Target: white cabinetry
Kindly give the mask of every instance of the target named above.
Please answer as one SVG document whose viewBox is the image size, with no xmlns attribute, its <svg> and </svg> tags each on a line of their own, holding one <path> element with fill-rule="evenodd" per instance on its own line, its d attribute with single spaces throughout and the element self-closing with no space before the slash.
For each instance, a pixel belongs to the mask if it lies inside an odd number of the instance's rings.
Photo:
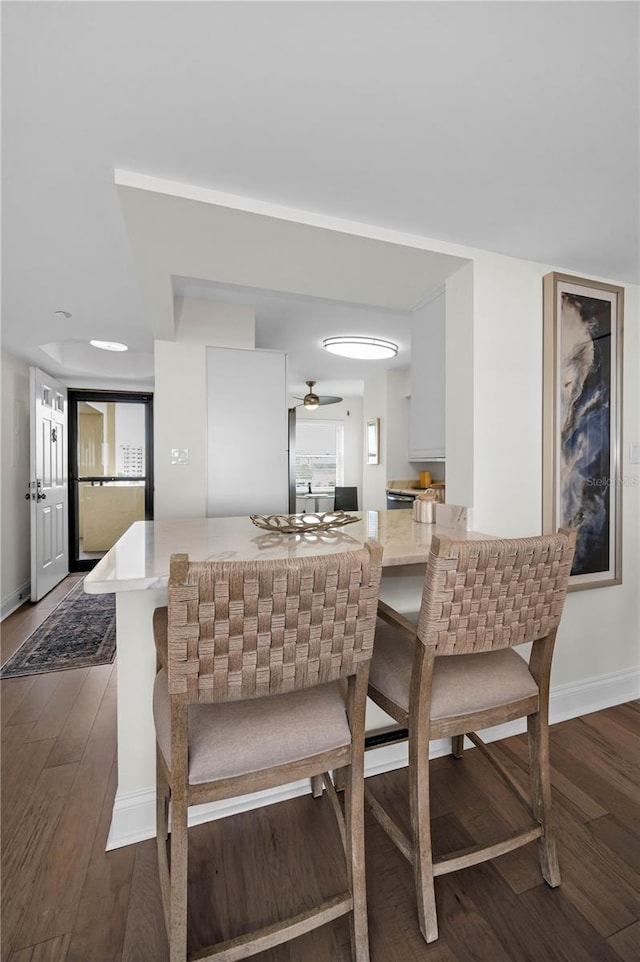
<svg viewBox="0 0 640 962">
<path fill-rule="evenodd" d="M 445 289 L 441 288 L 428 302 L 415 312 L 412 322 L 411 375 L 411 392 L 409 416 L 409 461 L 430 460 L 445 457 L 445 346 L 446 312 Z"/>
<path fill-rule="evenodd" d="M 209 347 L 207 351 L 207 517 L 246 516 L 253 513 L 260 514 L 283 513 L 288 510 L 288 441 L 285 355 L 276 352 L 243 350 Z"/>
</svg>

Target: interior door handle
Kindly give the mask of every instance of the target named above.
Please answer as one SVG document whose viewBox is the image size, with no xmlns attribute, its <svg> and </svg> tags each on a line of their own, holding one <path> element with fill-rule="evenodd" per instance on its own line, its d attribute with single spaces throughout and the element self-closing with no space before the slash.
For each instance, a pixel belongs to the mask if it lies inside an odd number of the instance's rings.
<svg viewBox="0 0 640 962">
<path fill-rule="evenodd" d="M 25 500 L 34 500 L 39 501 L 46 500 L 46 494 L 41 490 L 41 486 L 42 482 L 38 480 L 34 484 L 32 481 L 31 486 L 32 490 L 31 490 L 25 494 Z M 33 487 L 35 487 L 35 495 L 33 492 Z"/>
</svg>

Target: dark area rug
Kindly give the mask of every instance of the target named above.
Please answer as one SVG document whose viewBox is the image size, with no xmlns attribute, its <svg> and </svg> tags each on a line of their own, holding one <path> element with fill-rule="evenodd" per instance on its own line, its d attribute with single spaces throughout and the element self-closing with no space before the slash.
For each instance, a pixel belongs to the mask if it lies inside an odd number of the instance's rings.
<svg viewBox="0 0 640 962">
<path fill-rule="evenodd" d="M 83 580 L 79 580 L 42 624 L 25 641 L 0 671 L 0 678 L 21 676 L 111 663 L 115 655 L 115 594 L 89 595 L 83 591 Z"/>
</svg>

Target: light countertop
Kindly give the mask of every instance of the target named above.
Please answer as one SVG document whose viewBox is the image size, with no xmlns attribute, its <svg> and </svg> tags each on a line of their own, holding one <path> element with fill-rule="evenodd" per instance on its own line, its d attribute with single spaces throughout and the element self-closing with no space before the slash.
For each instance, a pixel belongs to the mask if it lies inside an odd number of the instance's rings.
<svg viewBox="0 0 640 962">
<path fill-rule="evenodd" d="M 412 511 L 375 511 L 355 512 L 361 520 L 337 531 L 287 535 L 267 532 L 256 527 L 247 517 L 164 520 L 134 523 L 84 580 L 85 592 L 96 594 L 141 590 L 167 586 L 170 554 L 184 551 L 193 560 L 240 560 L 275 559 L 326 554 L 357 549 L 365 540 L 378 540 L 383 546 L 383 567 L 426 562 L 433 534 L 454 539 L 482 539 L 490 536 L 461 529 L 460 525 L 467 511 L 449 506 L 441 506 L 447 509 L 447 524 L 423 524 L 412 521 Z"/>
</svg>

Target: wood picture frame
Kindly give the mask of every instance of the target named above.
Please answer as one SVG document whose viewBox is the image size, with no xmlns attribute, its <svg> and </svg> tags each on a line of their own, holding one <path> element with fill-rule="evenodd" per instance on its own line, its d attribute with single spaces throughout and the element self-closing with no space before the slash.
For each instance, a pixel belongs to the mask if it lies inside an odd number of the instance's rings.
<svg viewBox="0 0 640 962">
<path fill-rule="evenodd" d="M 579 534 L 569 587 L 570 591 L 621 584 L 622 579 L 622 488 L 621 465 L 622 435 L 621 426 L 624 288 L 552 271 L 543 278 L 543 531 L 550 534 L 560 527 L 575 528 Z"/>
<path fill-rule="evenodd" d="M 368 419 L 366 425 L 366 463 L 369 465 L 375 465 L 379 464 L 380 456 L 380 418 Z"/>
</svg>

